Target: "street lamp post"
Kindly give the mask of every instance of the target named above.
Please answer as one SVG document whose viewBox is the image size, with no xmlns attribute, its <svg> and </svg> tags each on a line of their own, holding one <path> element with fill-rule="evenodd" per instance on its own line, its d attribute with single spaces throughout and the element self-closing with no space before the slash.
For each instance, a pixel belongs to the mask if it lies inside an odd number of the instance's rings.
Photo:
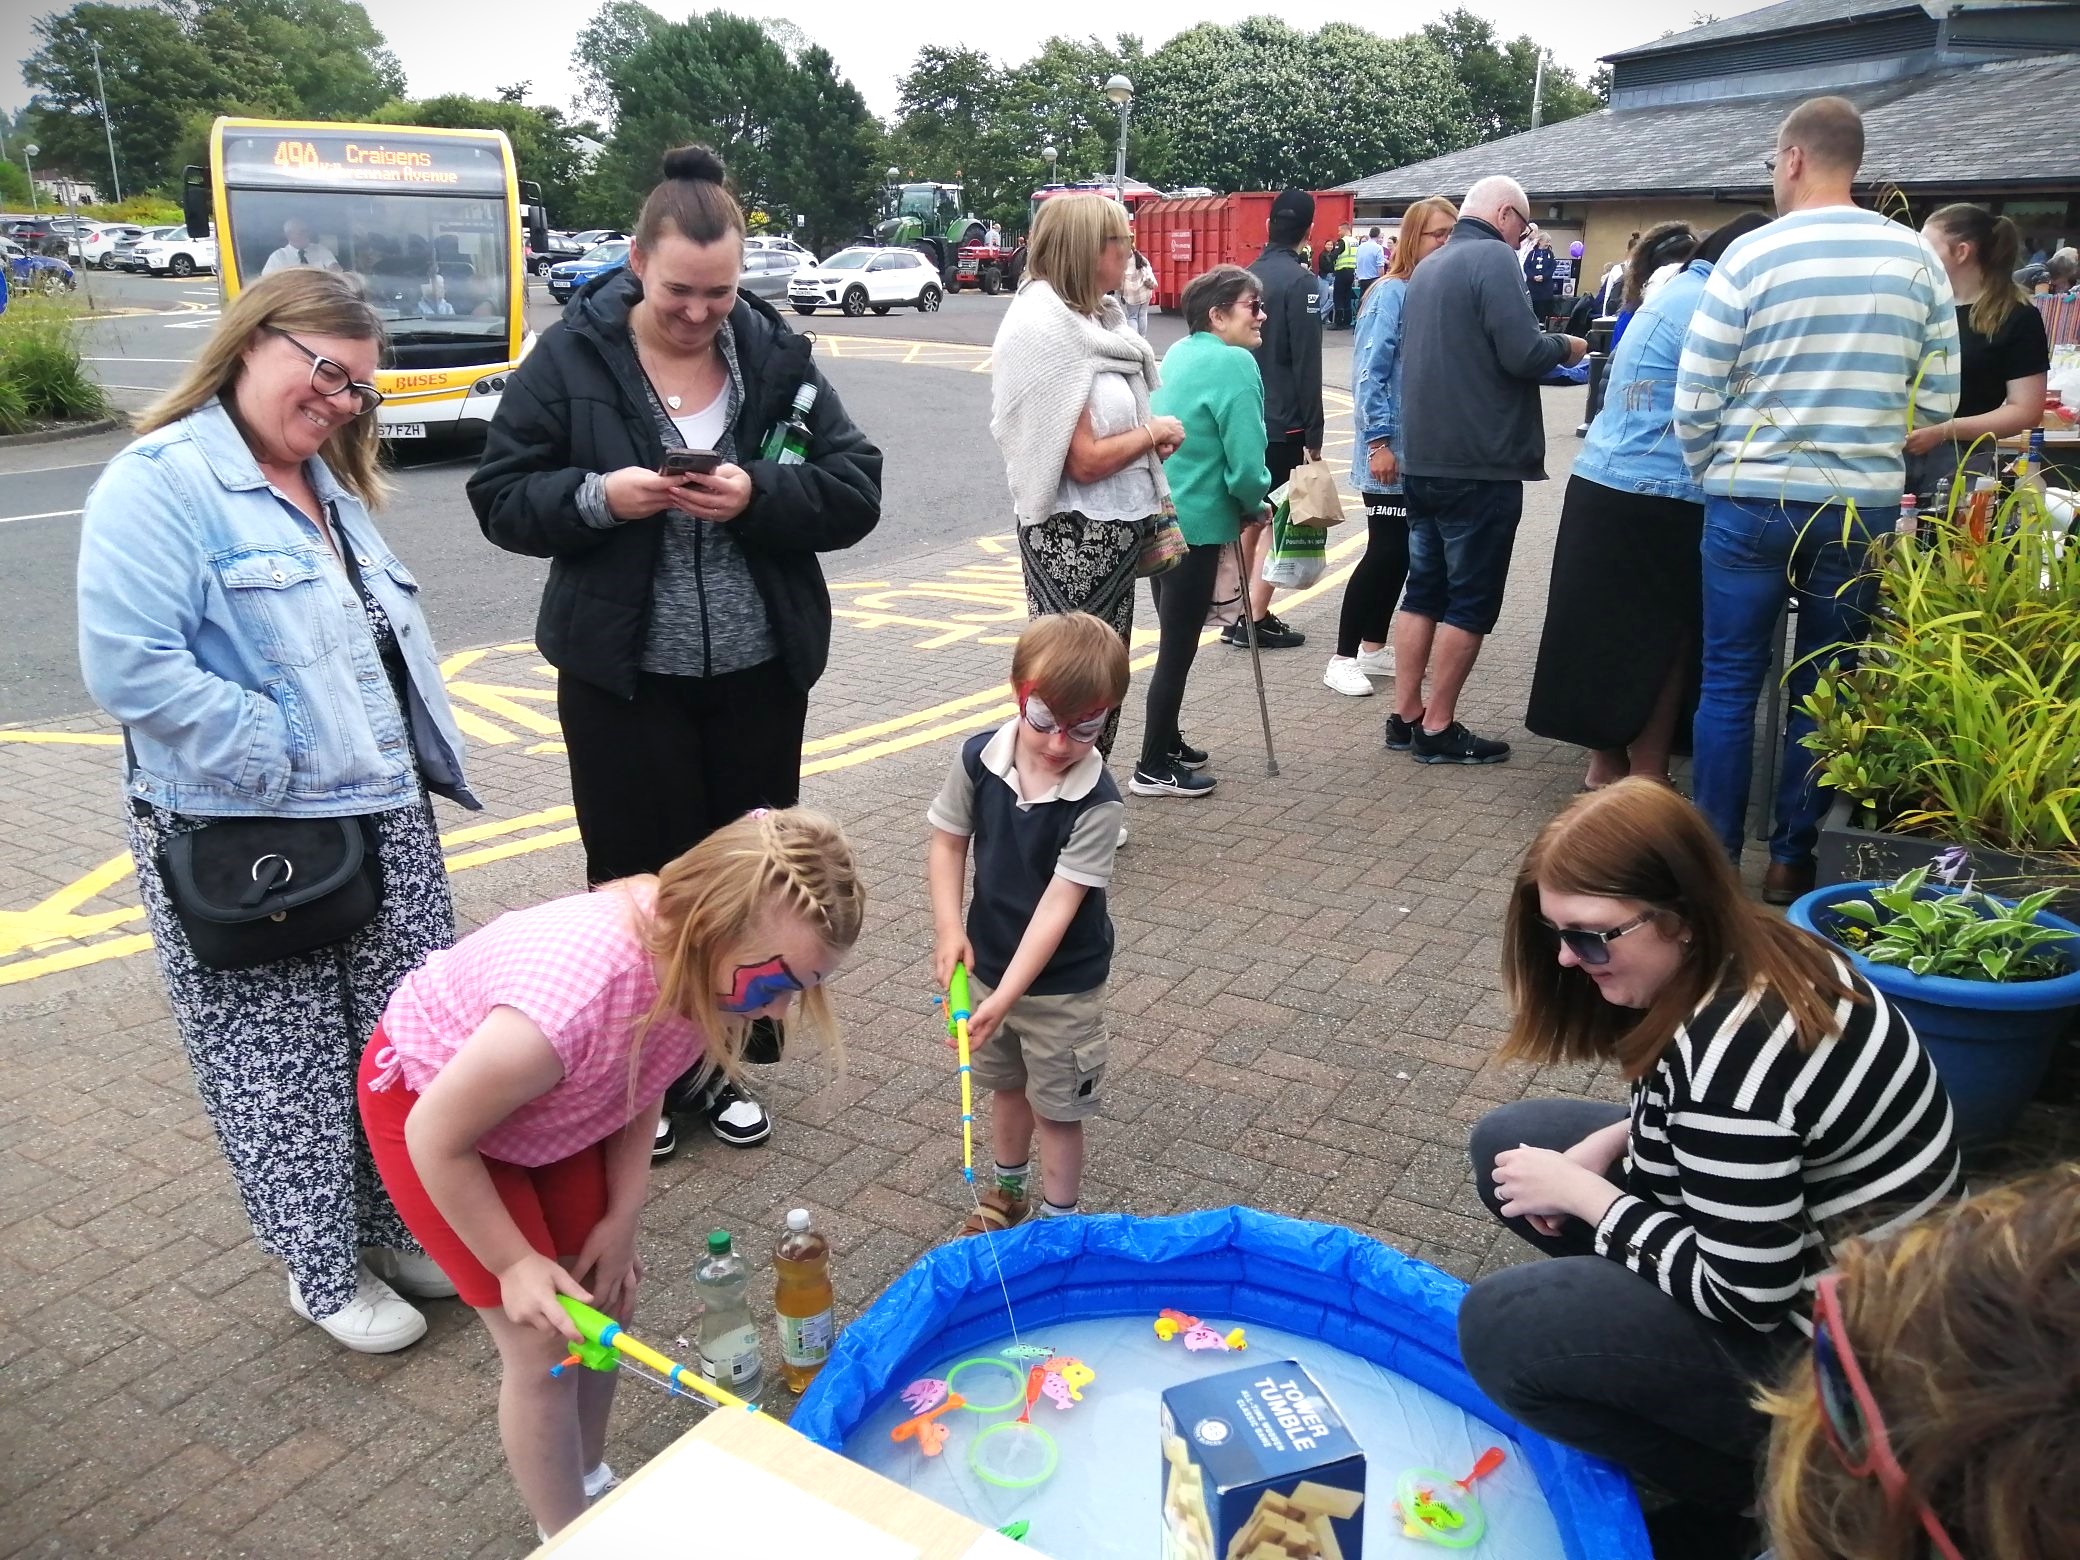
<svg viewBox="0 0 2080 1560">
<path fill-rule="evenodd" d="M 108 103 L 97 40 L 89 39 L 94 63 L 97 87 L 110 161 L 111 175 L 115 203 L 121 204 L 122 195 Z"/>
<path fill-rule="evenodd" d="M 1120 125 L 1116 159 L 1115 180 L 1116 197 L 1124 204 L 1124 187 L 1128 126 L 1133 96 L 1133 85 L 1125 75 L 1115 74 L 1105 84 L 1105 95 L 1118 108 Z"/>
<path fill-rule="evenodd" d="M 1047 162 L 1049 166 L 1049 176 L 1048 181 L 1050 186 L 1058 182 L 1057 170 L 1058 148 L 1051 143 L 1041 148 L 1041 155 Z"/>
<path fill-rule="evenodd" d="M 33 159 L 41 150 L 37 144 L 29 143 L 23 146 L 23 150 L 30 188 L 32 203 L 32 214 L 40 218 L 40 205 L 37 199 L 33 165 Z"/>
</svg>

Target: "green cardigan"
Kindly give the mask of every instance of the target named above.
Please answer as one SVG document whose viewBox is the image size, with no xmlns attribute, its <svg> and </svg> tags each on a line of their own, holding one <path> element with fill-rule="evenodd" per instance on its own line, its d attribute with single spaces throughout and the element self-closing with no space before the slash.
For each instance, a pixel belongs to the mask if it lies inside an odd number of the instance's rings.
<svg viewBox="0 0 2080 1560">
<path fill-rule="evenodd" d="M 1264 391 L 1258 365 L 1249 350 L 1227 344 L 1209 330 L 1189 335 L 1169 349 L 1161 363 L 1161 385 L 1151 398 L 1151 411 L 1180 419 L 1187 433 L 1184 442 L 1164 465 L 1182 534 L 1191 545 L 1223 544 L 1237 539 L 1242 521 L 1257 515 L 1273 483 L 1265 459 Z"/>
</svg>

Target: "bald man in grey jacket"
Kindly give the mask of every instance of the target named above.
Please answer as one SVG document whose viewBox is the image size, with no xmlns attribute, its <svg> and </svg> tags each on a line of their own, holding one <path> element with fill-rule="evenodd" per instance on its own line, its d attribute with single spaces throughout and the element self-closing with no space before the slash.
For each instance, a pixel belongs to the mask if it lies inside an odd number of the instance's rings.
<svg viewBox="0 0 2080 1560">
<path fill-rule="evenodd" d="M 1458 697 L 1499 614 L 1527 480 L 1544 480 L 1545 444 L 1538 381 L 1559 364 L 1579 362 L 1588 348 L 1582 338 L 1543 332 L 1535 317 L 1515 247 L 1529 228 L 1526 194 L 1514 180 L 1498 176 L 1481 180 L 1468 194 L 1452 237 L 1418 267 L 1408 283 L 1402 323 L 1401 462 L 1408 510 L 1410 571 L 1395 629 L 1398 706 L 1387 722 L 1386 743 L 1424 763 L 1487 764 L 1508 759 L 1509 744 L 1476 736 L 1457 719 Z"/>
</svg>

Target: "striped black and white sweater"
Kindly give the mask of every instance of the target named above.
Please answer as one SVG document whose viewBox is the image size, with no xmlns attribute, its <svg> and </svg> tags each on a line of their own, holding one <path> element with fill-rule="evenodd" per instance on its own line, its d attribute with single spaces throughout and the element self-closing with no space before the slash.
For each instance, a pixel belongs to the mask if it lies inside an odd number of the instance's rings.
<svg viewBox="0 0 2080 1560">
<path fill-rule="evenodd" d="M 1700 1004 L 1653 1068 L 1631 1086 L 1631 1124 L 1620 1195 L 1595 1231 L 1595 1250 L 1641 1274 L 1709 1319 L 1768 1332 L 1789 1321 L 1809 1333 L 1813 1291 L 1837 1240 L 1905 1225 L 1964 1191 L 1949 1099 L 1907 1020 L 1845 967 L 1841 975 L 1868 1001 L 1837 1004 L 1833 1037 L 1803 1051 L 1783 1007 L 1769 996 L 1721 987 Z"/>
</svg>

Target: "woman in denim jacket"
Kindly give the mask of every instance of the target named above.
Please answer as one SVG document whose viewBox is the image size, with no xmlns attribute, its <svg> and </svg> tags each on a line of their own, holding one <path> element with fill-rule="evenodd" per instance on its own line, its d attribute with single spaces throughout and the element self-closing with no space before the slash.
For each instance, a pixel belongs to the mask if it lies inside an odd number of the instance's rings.
<svg viewBox="0 0 2080 1560">
<path fill-rule="evenodd" d="M 260 280 L 227 308 L 212 339 L 180 383 L 138 421 L 143 434 L 110 463 L 85 502 L 78 583 L 81 658 L 86 686 L 129 737 L 129 838 L 149 928 L 196 1083 L 260 1244 L 288 1266 L 291 1307 L 351 1350 L 387 1353 L 423 1336 L 426 1320 L 398 1294 L 453 1295 L 454 1288 L 418 1250 L 376 1177 L 355 1108 L 355 1069 L 368 1036 L 400 978 L 454 939 L 454 914 L 427 791 L 478 808 L 462 778 L 461 747 L 413 578 L 375 529 L 366 506 L 382 496 L 373 377 L 384 340 L 381 320 L 341 274 L 297 268 Z M 200 965 L 170 904 L 158 857 L 167 839 L 223 817 L 321 818 L 374 815 L 382 891 L 374 920 L 340 944 L 228 972 Z"/>
<path fill-rule="evenodd" d="M 1370 677 L 1390 675 L 1393 668 L 1387 633 L 1408 572 L 1408 527 L 1396 449 L 1400 422 L 1400 347 L 1402 308 L 1408 280 L 1419 263 L 1449 238 L 1457 219 L 1456 207 L 1440 196 L 1414 202 L 1403 215 L 1394 254 L 1382 279 L 1367 290 L 1356 321 L 1352 371 L 1359 436 L 1348 481 L 1364 501 L 1368 530 L 1367 549 L 1347 584 L 1339 618 L 1338 645 L 1322 677 L 1326 686 L 1343 695 L 1368 696 L 1373 692 Z"/>
<path fill-rule="evenodd" d="M 1595 789 L 1631 774 L 1668 782 L 1670 755 L 1695 700 L 1700 665 L 1702 494 L 1689 473 L 1671 426 L 1677 365 L 1689 323 L 1714 264 L 1732 241 L 1767 221 L 1750 212 L 1716 230 L 1640 304 L 1610 362 L 1603 405 L 1573 465 L 1555 544 L 1544 624 L 1526 718 L 1529 731 L 1591 750 L 1583 789 Z M 1636 272 L 1668 260 L 1667 243 L 1640 245 L 1633 262 Z"/>
</svg>

